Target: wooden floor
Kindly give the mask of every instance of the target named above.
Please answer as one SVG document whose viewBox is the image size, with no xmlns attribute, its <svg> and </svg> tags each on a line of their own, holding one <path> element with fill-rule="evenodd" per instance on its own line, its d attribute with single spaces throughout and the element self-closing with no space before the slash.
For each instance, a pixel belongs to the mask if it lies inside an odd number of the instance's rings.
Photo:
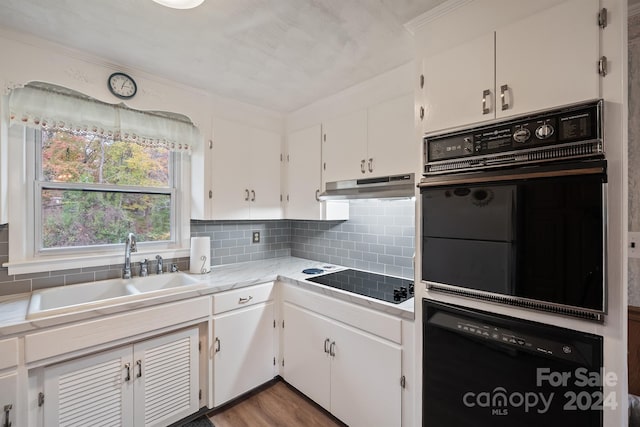
<svg viewBox="0 0 640 427">
<path fill-rule="evenodd" d="M 232 406 L 210 416 L 211 420 L 216 427 L 336 427 L 345 426 L 281 380 L 250 397 Z"/>
</svg>

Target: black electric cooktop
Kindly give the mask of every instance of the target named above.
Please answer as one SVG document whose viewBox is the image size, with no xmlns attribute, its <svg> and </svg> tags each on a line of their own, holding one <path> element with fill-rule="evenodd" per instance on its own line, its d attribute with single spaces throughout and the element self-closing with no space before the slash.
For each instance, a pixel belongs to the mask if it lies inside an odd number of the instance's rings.
<svg viewBox="0 0 640 427">
<path fill-rule="evenodd" d="M 370 297 L 396 304 L 400 303 L 414 296 L 414 286 L 413 281 L 405 279 L 356 270 L 347 269 L 319 276 L 307 278 L 306 280 L 328 286 Z"/>
</svg>

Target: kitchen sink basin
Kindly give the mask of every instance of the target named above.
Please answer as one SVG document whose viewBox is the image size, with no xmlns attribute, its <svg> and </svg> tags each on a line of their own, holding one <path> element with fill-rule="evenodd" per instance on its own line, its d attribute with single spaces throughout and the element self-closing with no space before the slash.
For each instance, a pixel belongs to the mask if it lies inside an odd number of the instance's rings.
<svg viewBox="0 0 640 427">
<path fill-rule="evenodd" d="M 176 274 L 167 274 L 138 278 L 129 279 L 126 287 L 132 294 L 171 290 L 177 288 L 181 288 L 185 286 L 201 284 L 202 282 L 181 272 Z"/>
<path fill-rule="evenodd" d="M 206 284 L 183 273 L 170 273 L 162 275 L 154 275 L 129 279 L 114 279 L 53 288 L 33 292 L 29 304 L 26 318 L 30 320 L 53 315 L 67 313 L 120 303 L 143 298 L 157 294 L 163 294 L 182 291 L 187 287 L 204 287 Z"/>
</svg>

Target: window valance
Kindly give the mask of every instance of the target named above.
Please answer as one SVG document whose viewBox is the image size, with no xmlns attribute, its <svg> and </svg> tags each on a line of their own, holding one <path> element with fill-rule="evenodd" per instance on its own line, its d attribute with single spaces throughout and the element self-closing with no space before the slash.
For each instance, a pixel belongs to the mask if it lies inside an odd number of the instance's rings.
<svg viewBox="0 0 640 427">
<path fill-rule="evenodd" d="M 197 143 L 200 137 L 198 130 L 185 116 L 184 120 L 175 118 L 169 113 L 149 112 L 130 109 L 121 104 L 115 105 L 105 103 L 68 89 L 40 83 L 36 83 L 12 90 L 9 99 L 9 111 L 11 123 L 35 128 L 58 129 L 79 133 L 97 134 L 117 140 L 126 141 L 142 145 L 165 147 L 171 151 L 190 152 L 193 145 Z"/>
</svg>

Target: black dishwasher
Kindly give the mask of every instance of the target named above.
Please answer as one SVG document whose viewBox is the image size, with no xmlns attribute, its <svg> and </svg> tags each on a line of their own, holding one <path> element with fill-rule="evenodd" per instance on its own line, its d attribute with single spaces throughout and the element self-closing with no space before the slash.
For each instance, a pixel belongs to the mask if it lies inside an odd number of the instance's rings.
<svg viewBox="0 0 640 427">
<path fill-rule="evenodd" d="M 603 407 L 617 403 L 614 396 L 603 396 L 603 355 L 603 342 L 600 336 L 424 299 L 423 304 L 423 427 L 439 427 L 562 426 L 603 427 Z"/>
</svg>

